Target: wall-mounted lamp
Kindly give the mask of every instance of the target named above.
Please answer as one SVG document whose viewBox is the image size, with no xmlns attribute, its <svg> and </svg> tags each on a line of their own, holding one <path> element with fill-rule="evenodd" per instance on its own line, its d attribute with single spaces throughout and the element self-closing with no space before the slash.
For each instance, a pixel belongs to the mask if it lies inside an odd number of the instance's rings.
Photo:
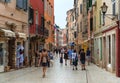
<svg viewBox="0 0 120 83">
<path fill-rule="evenodd" d="M 101 5 L 101 9 L 103 14 L 103 25 L 105 25 L 105 15 L 107 11 L 108 6 L 107 6 L 105 2 L 104 2 L 102 6 Z"/>
</svg>

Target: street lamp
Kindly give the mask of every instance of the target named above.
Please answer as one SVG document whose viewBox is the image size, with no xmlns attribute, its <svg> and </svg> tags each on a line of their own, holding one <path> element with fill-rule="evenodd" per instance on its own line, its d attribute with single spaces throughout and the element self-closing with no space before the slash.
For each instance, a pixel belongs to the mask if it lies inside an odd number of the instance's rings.
<svg viewBox="0 0 120 83">
<path fill-rule="evenodd" d="M 103 14 L 103 26 L 105 23 L 105 15 L 107 11 L 108 6 L 107 6 L 105 2 L 104 2 L 102 6 L 101 5 L 101 9 Z"/>
</svg>

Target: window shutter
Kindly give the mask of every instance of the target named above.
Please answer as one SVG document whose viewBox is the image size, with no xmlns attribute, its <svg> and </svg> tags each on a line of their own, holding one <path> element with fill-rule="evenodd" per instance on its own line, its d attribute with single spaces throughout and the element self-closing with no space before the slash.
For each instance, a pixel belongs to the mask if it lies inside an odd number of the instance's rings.
<svg viewBox="0 0 120 83">
<path fill-rule="evenodd" d="M 5 0 L 0 0 L 0 2 L 5 2 Z"/>
<path fill-rule="evenodd" d="M 90 31 L 94 30 L 93 29 L 93 18 L 90 18 Z"/>
<path fill-rule="evenodd" d="M 92 7 L 92 0 L 90 0 L 89 5 L 89 7 Z"/>
<path fill-rule="evenodd" d="M 82 15 L 82 4 L 80 4 L 80 12 Z"/>
<path fill-rule="evenodd" d="M 115 15 L 116 10 L 115 5 L 115 1 L 113 4 L 113 15 Z"/>
<path fill-rule="evenodd" d="M 33 24 L 34 20 L 34 10 L 33 9 L 29 7 L 29 23 L 32 24 Z"/>
<path fill-rule="evenodd" d="M 16 7 L 20 9 L 23 9 L 23 0 L 16 0 Z"/>
<path fill-rule="evenodd" d="M 101 15 L 101 11 L 99 11 L 99 19 L 100 17 L 99 22 L 100 25 L 103 24 L 103 18 L 102 17 L 104 16 Z"/>
<path fill-rule="evenodd" d="M 28 0 L 23 0 L 23 7 L 24 11 L 27 11 L 27 4 Z"/>
<path fill-rule="evenodd" d="M 11 0 L 5 0 L 6 4 L 7 3 L 11 2 Z"/>
</svg>

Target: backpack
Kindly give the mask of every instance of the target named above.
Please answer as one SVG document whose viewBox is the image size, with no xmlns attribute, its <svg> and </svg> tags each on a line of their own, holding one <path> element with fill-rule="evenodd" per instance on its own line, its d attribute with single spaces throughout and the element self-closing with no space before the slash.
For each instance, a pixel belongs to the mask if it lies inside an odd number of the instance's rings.
<svg viewBox="0 0 120 83">
<path fill-rule="evenodd" d="M 78 57 L 76 53 L 75 61 L 78 61 Z"/>
</svg>

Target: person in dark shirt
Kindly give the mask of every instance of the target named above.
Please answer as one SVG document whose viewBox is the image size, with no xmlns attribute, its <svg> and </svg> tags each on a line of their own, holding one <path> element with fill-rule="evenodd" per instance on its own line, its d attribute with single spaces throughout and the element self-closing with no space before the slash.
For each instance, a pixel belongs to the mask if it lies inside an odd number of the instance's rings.
<svg viewBox="0 0 120 83">
<path fill-rule="evenodd" d="M 86 70 L 85 67 L 85 54 L 84 49 L 82 49 L 80 55 L 81 66 L 82 70 Z"/>
<path fill-rule="evenodd" d="M 89 49 L 88 47 L 86 53 L 86 57 L 88 64 L 89 66 L 90 64 L 91 58 L 90 54 L 91 54 Z"/>
</svg>

